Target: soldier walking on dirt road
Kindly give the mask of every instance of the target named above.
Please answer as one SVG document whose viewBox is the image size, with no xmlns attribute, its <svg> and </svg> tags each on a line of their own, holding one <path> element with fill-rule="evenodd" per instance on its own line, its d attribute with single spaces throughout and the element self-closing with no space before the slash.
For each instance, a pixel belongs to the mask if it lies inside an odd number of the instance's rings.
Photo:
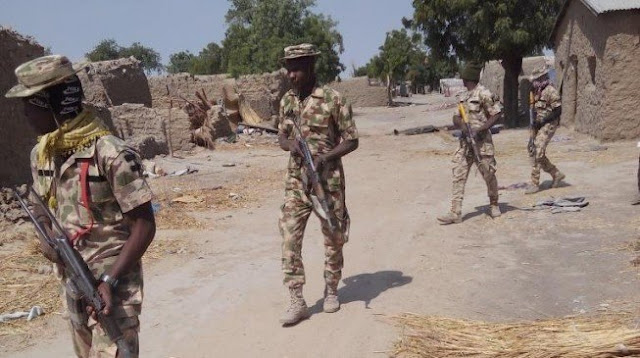
<svg viewBox="0 0 640 358">
<path fill-rule="evenodd" d="M 502 110 L 498 100 L 489 90 L 479 84 L 479 81 L 482 65 L 473 62 L 467 64 L 460 75 L 467 90 L 458 95 L 460 105 L 453 117 L 453 122 L 456 127 L 462 130 L 462 135 L 459 142 L 459 146 L 454 156 L 452 200 L 451 209 L 449 213 L 436 219 L 443 225 L 462 222 L 462 204 L 466 182 L 472 165 L 476 164 L 487 185 L 490 202 L 490 215 L 494 218 L 499 217 L 501 213 L 498 203 L 498 186 L 495 173 L 496 169 L 496 161 L 494 157 L 494 147 L 490 129 L 501 117 Z M 468 126 L 464 123 L 465 117 L 468 121 Z"/>
<path fill-rule="evenodd" d="M 306 279 L 301 255 L 304 232 L 309 216 L 313 210 L 320 219 L 324 236 L 325 256 L 324 280 L 325 285 L 323 312 L 331 313 L 339 310 L 338 289 L 343 263 L 342 249 L 348 238 L 350 221 L 345 202 L 345 179 L 341 158 L 358 148 L 358 133 L 353 119 L 351 106 L 340 93 L 327 87 L 321 87 L 317 84 L 315 74 L 315 61 L 319 53 L 313 44 L 302 44 L 285 48 L 283 57 L 292 89 L 284 95 L 280 103 L 279 143 L 282 149 L 291 153 L 286 175 L 284 203 L 281 207 L 279 226 L 282 237 L 282 266 L 285 286 L 289 289 L 290 303 L 280 320 L 283 325 L 292 325 L 310 316 L 302 291 Z M 305 165 L 301 139 L 306 142 L 326 196 L 330 213 L 324 213 L 311 187 L 311 174 Z M 333 231 L 326 214 L 334 215 L 338 224 Z"/>
<path fill-rule="evenodd" d="M 566 176 L 555 167 L 546 156 L 546 150 L 559 125 L 561 113 L 561 98 L 558 91 L 551 82 L 548 76 L 549 70 L 545 68 L 535 70 L 530 79 L 532 83 L 534 100 L 535 116 L 534 126 L 535 132 L 535 139 L 533 143 L 533 149 L 529 151 L 532 163 L 531 183 L 524 192 L 527 194 L 532 194 L 540 191 L 540 173 L 541 169 L 548 173 L 552 176 L 552 183 L 551 187 L 558 187 Z"/>
<path fill-rule="evenodd" d="M 139 320 L 143 296 L 143 282 L 141 258 L 155 235 L 155 223 L 151 203 L 152 193 L 142 174 L 141 160 L 137 153 L 109 131 L 107 127 L 93 114 L 82 107 L 83 89 L 76 73 L 86 66 L 73 64 L 64 56 L 54 55 L 38 58 L 20 65 L 15 71 L 19 84 L 10 89 L 6 96 L 23 99 L 25 113 L 31 125 L 40 136 L 31 153 L 31 164 L 34 190 L 46 204 L 95 278 L 97 290 L 105 305 L 100 315 L 111 316 L 122 333 L 122 339 L 129 352 L 128 357 L 137 357 L 139 350 L 138 342 Z M 69 318 L 75 353 L 79 358 L 114 358 L 123 354 L 112 341 L 96 318 L 92 307 L 88 307 L 69 277 L 65 277 L 60 266 L 56 265 L 57 273 L 61 279 L 63 302 Z M 41 252 L 55 264 L 62 263 L 57 252 L 41 237 Z M 50 231 L 52 223 L 43 211 L 34 213 L 34 218 Z"/>
</svg>

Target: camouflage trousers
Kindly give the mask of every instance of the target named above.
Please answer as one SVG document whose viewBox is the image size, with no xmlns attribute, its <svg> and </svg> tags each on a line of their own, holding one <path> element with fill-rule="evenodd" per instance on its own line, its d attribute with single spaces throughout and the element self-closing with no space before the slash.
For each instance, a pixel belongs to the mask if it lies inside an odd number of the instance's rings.
<svg viewBox="0 0 640 358">
<path fill-rule="evenodd" d="M 341 278 L 344 260 L 342 250 L 343 246 L 348 240 L 350 221 L 345 202 L 345 193 L 344 189 L 337 191 L 327 192 L 330 201 L 329 206 L 340 223 L 340 229 L 333 233 L 329 228 L 327 220 L 321 218 L 308 195 L 303 188 L 302 181 L 296 178 L 288 177 L 286 186 L 284 203 L 281 207 L 281 214 L 279 220 L 279 227 L 282 238 L 282 267 L 284 274 L 284 284 L 291 289 L 305 284 L 305 273 L 301 255 L 302 251 L 302 243 L 307 222 L 312 211 L 315 211 L 321 223 L 325 249 L 325 261 L 324 278 L 327 286 L 336 289 Z"/>
<path fill-rule="evenodd" d="M 461 146 L 454 155 L 453 162 L 453 176 L 452 201 L 453 211 L 459 211 L 463 200 L 466 183 L 472 166 L 476 161 L 472 150 L 466 146 Z M 478 169 L 486 182 L 488 194 L 491 204 L 497 204 L 498 200 L 498 188 L 497 179 L 495 174 L 496 170 L 496 161 L 494 155 L 481 155 L 481 165 L 477 165 Z"/>
<path fill-rule="evenodd" d="M 553 176 L 555 176 L 558 170 L 550 161 L 546 155 L 547 146 L 554 135 L 559 125 L 558 120 L 545 125 L 537 132 L 534 143 L 535 143 L 536 152 L 535 157 L 530 157 L 532 165 L 531 180 L 533 185 L 538 186 L 540 183 L 540 177 L 541 169 Z"/>
<path fill-rule="evenodd" d="M 68 314 L 75 354 L 79 358 L 116 358 L 118 353 L 116 345 L 109 338 L 99 324 L 89 317 L 86 311 L 86 306 L 83 301 L 73 297 L 63 285 L 62 297 L 66 313 Z M 139 349 L 138 333 L 140 324 L 137 316 L 116 318 L 116 320 L 132 353 L 132 357 L 138 357 Z M 115 306 L 113 315 L 122 310 Z"/>
</svg>

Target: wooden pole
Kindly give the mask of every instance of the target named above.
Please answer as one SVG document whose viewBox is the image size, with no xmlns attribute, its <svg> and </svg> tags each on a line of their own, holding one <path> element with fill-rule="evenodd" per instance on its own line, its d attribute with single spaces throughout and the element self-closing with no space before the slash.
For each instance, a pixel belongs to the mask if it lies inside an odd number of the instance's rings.
<svg viewBox="0 0 640 358">
<path fill-rule="evenodd" d="M 170 157 L 174 157 L 171 136 L 172 115 L 173 103 L 173 99 L 170 93 L 169 87 L 167 84 L 166 88 L 167 90 L 167 94 L 169 97 L 169 102 L 168 119 L 169 125 L 167 126 L 166 120 L 165 123 L 165 127 L 169 152 Z"/>
</svg>

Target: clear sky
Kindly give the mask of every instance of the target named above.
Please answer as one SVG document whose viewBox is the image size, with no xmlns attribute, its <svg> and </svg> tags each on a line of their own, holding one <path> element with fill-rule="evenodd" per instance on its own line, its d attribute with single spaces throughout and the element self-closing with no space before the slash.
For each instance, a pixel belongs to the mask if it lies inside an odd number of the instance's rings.
<svg viewBox="0 0 640 358">
<path fill-rule="evenodd" d="M 23 34 L 32 36 L 45 47 L 50 47 L 53 53 L 65 54 L 73 60 L 79 60 L 102 39 L 112 38 L 122 45 L 127 46 L 136 41 L 153 48 L 161 54 L 163 63 L 167 62 L 170 54 L 183 50 L 197 53 L 209 42 L 222 42 L 226 28 L 224 20 L 229 4 L 228 0 L 109 0 L 67 0 L 63 1 L 43 0 L 0 0 L 0 25 L 8 26 Z M 352 64 L 363 65 L 377 52 L 388 31 L 402 27 L 401 18 L 413 14 L 412 0 L 318 0 L 314 11 L 329 15 L 339 22 L 338 27 L 344 38 L 345 51 L 341 57 L 341 62 L 346 65 L 349 74 Z"/>
</svg>

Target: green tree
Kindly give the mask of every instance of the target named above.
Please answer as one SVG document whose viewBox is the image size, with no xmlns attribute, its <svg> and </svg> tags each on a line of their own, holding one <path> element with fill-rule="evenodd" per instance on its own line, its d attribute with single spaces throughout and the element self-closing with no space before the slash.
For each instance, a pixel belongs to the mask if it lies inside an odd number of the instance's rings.
<svg viewBox="0 0 640 358">
<path fill-rule="evenodd" d="M 138 42 L 134 42 L 131 46 L 122 48 L 119 57 L 128 57 L 132 56 L 141 62 L 142 66 L 148 74 L 149 73 L 153 72 L 160 73 L 164 68 L 161 62 L 161 58 L 160 54 L 156 51 L 149 47 L 144 46 Z"/>
<path fill-rule="evenodd" d="M 441 58 L 454 54 L 461 59 L 482 61 L 501 59 L 505 70 L 504 89 L 504 99 L 506 123 L 512 127 L 520 124 L 518 116 L 518 75 L 522 69 L 522 58 L 542 49 L 548 41 L 548 37 L 563 0 L 499 0 L 493 1 L 471 0 L 414 0 L 413 5 L 415 10 L 411 25 L 415 28 L 424 31 L 426 44 Z"/>
<path fill-rule="evenodd" d="M 357 68 L 355 64 L 352 64 L 352 77 L 356 77 L 367 76 L 368 74 L 368 67 L 367 65 L 358 67 Z"/>
<path fill-rule="evenodd" d="M 312 13 L 310 8 L 315 4 L 315 0 L 230 0 L 231 5 L 225 19 L 229 25 L 223 41 L 223 66 L 234 77 L 238 75 L 273 71 L 281 67 L 282 52 L 284 47 L 303 42 L 310 42 L 316 45 L 322 52 L 317 61 L 316 72 L 320 82 L 328 82 L 334 79 L 345 67 L 339 61 L 339 54 L 343 52 L 343 42 L 342 37 L 336 29 L 336 22 L 329 17 Z"/>
<path fill-rule="evenodd" d="M 223 73 L 225 69 L 223 58 L 223 50 L 217 43 L 209 43 L 198 55 L 193 58 L 189 72 L 196 75 L 215 74 Z"/>
<path fill-rule="evenodd" d="M 186 72 L 190 72 L 190 67 L 191 69 L 192 62 L 195 57 L 193 54 L 188 51 L 183 51 L 170 55 L 169 62 L 167 66 L 167 72 L 172 74 Z"/>
<path fill-rule="evenodd" d="M 460 70 L 455 56 L 447 56 L 443 57 L 434 53 L 430 53 L 426 60 L 426 84 L 430 85 L 433 90 L 439 88 L 439 80 L 445 78 L 452 78 Z"/>
<path fill-rule="evenodd" d="M 105 39 L 100 42 L 95 46 L 93 50 L 87 53 L 86 54 L 87 59 L 94 62 L 101 61 L 111 60 L 120 58 L 120 53 L 122 49 L 115 40 L 111 39 Z"/>
<path fill-rule="evenodd" d="M 392 95 L 391 90 L 396 82 L 408 79 L 407 75 L 412 67 L 415 71 L 412 74 L 412 80 L 421 80 L 418 67 L 423 63 L 426 55 L 419 47 L 419 37 L 410 36 L 406 29 L 394 30 L 386 34 L 385 42 L 380 48 L 379 54 L 373 57 L 367 65 L 369 77 L 376 77 L 386 81 L 389 106 L 393 104 Z"/>
<path fill-rule="evenodd" d="M 369 62 L 367 64 L 367 76 L 370 78 L 377 78 L 383 80 L 384 80 L 384 74 L 383 76 L 384 68 L 384 64 L 382 59 L 379 55 L 375 55 L 375 56 L 371 58 Z"/>
<path fill-rule="evenodd" d="M 149 47 L 143 46 L 141 43 L 137 42 L 128 47 L 121 47 L 114 39 L 105 39 L 98 43 L 94 49 L 85 55 L 90 61 L 99 61 L 114 60 L 120 58 L 132 56 L 141 62 L 143 68 L 147 74 L 154 72 L 161 72 L 164 68 L 161 62 L 161 58 L 158 52 Z"/>
<path fill-rule="evenodd" d="M 337 22 L 321 14 L 311 14 L 305 18 L 303 23 L 304 35 L 298 42 L 304 42 L 316 44 L 321 53 L 316 62 L 316 71 L 318 79 L 321 83 L 327 83 L 334 80 L 346 67 L 340 61 L 339 55 L 344 51 L 343 40 L 342 35 L 336 30 Z"/>
</svg>

